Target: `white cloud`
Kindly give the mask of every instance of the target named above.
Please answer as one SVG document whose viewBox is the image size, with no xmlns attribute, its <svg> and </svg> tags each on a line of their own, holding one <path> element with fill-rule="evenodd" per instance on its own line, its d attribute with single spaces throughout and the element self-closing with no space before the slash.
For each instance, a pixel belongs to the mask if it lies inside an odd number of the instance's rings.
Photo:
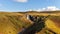
<svg viewBox="0 0 60 34">
<path fill-rule="evenodd" d="M 35 11 L 53 11 L 60 10 L 60 9 L 54 6 L 48 6 L 48 7 L 40 9 L 36 9 Z"/>
<path fill-rule="evenodd" d="M 55 11 L 56 10 L 60 10 L 60 9 L 54 6 L 50 6 L 46 8 L 46 10 L 50 10 Z"/>
<path fill-rule="evenodd" d="M 12 1 L 19 2 L 28 2 L 28 0 L 14 0 Z"/>
<path fill-rule="evenodd" d="M 23 10 L 26 11 L 39 11 L 37 12 L 42 11 L 53 11 L 60 10 L 60 9 L 54 6 L 49 6 L 45 8 L 43 8 L 33 9 Z"/>
</svg>

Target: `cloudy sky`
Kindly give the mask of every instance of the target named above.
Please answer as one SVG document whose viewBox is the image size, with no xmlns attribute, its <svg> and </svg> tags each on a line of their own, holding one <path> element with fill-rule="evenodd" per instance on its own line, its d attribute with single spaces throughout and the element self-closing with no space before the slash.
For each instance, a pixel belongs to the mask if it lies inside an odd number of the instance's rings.
<svg viewBox="0 0 60 34">
<path fill-rule="evenodd" d="M 51 9 L 56 10 L 60 9 L 60 0 L 0 0 L 0 11 L 20 11 L 33 10 L 38 10 L 36 11 L 41 10 L 48 10 L 46 9 L 50 10 Z"/>
</svg>

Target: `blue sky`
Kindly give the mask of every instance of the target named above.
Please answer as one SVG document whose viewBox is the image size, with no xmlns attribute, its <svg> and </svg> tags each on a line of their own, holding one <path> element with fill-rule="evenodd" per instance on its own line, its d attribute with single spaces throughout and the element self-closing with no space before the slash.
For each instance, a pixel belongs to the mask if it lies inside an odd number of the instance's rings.
<svg viewBox="0 0 60 34">
<path fill-rule="evenodd" d="M 52 7 L 60 8 L 60 0 L 0 0 L 0 11 L 23 11 L 33 9 L 31 10 L 36 10 L 44 8 L 51 6 Z"/>
</svg>

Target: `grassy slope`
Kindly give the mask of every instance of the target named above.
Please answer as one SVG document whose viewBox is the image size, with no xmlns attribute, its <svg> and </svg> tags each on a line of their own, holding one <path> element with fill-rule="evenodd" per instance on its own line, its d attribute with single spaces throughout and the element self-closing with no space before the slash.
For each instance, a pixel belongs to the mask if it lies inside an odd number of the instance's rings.
<svg viewBox="0 0 60 34">
<path fill-rule="evenodd" d="M 28 27 L 26 26 L 30 24 L 27 23 L 31 23 L 29 21 L 27 22 L 23 15 L 25 14 L 13 13 L 0 13 L 0 33 L 7 34 L 16 34 L 21 30 L 22 30 L 23 27 Z M 26 22 L 26 23 L 25 24 L 25 22 Z"/>
<path fill-rule="evenodd" d="M 8 12 L 0 12 L 0 33 L 2 33 L 2 34 L 16 34 L 22 30 L 23 27 L 28 27 L 31 24 L 31 21 L 26 19 L 26 15 L 25 14 L 30 14 L 30 15 L 43 15 L 43 16 L 47 16 L 47 15 L 59 16 L 59 13 L 36 13 L 36 12 L 35 13 L 8 13 Z M 51 18 L 46 21 L 46 24 L 48 29 L 49 28 L 52 29 L 53 31 L 57 31 L 59 33 L 57 30 L 60 30 L 60 28 L 58 28 L 56 27 L 55 22 L 52 21 L 55 21 Z M 43 33 L 46 29 L 44 29 L 41 32 L 38 32 L 38 34 L 42 33 L 42 34 L 45 34 Z M 55 19 L 55 18 L 53 17 Z M 55 27 L 53 28 L 53 27 Z M 52 26 L 51 25 L 52 25 Z M 54 29 L 54 30 L 53 29 Z M 56 29 L 56 30 L 55 29 Z"/>
<path fill-rule="evenodd" d="M 60 34 L 60 16 L 54 16 L 50 17 L 50 21 L 49 18 L 46 22 L 47 27 L 52 30 L 58 34 Z"/>
</svg>

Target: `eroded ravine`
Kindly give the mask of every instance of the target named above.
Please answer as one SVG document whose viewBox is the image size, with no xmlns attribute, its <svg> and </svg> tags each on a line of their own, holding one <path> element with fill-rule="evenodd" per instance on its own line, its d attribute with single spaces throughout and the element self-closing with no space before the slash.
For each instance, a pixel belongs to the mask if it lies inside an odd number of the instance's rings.
<svg viewBox="0 0 60 34">
<path fill-rule="evenodd" d="M 48 16 L 33 16 L 29 15 L 29 19 L 34 22 L 34 23 L 23 30 L 18 34 L 35 34 L 39 32 L 45 28 L 46 27 L 45 24 L 46 18 L 50 17 Z M 57 34 L 51 30 L 48 29 L 48 31 L 52 33 L 53 34 Z M 45 34 L 46 34 L 46 33 L 45 32 Z"/>
</svg>

